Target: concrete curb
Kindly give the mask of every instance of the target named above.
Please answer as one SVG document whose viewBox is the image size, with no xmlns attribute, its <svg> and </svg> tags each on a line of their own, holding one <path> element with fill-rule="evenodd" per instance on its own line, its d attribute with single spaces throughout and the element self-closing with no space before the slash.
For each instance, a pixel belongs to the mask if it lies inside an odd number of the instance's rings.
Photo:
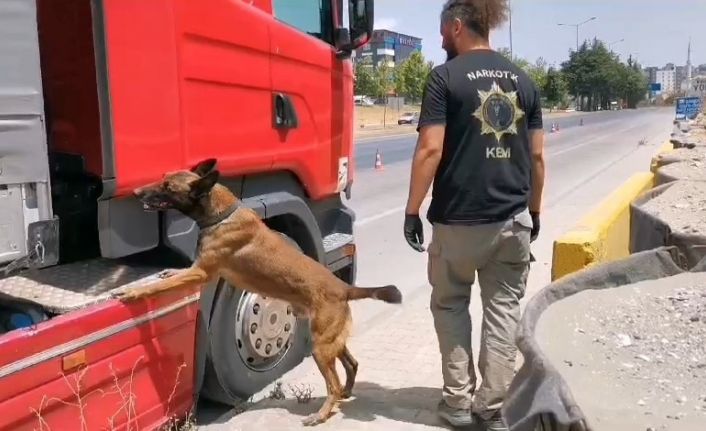
<svg viewBox="0 0 706 431">
<path fill-rule="evenodd" d="M 633 200 L 655 186 L 655 172 L 662 165 L 660 156 L 673 150 L 673 145 L 668 141 L 658 151 L 652 159 L 650 166 L 650 172 L 637 173 L 630 178 L 579 221 L 577 225 L 554 242 L 551 277 L 552 281 L 595 264 L 622 258 L 629 256 L 630 224 L 630 205 Z"/>
<path fill-rule="evenodd" d="M 552 281 L 595 264 L 625 257 L 629 254 L 630 204 L 635 198 L 653 187 L 654 181 L 654 174 L 650 172 L 642 172 L 634 175 L 614 191 L 597 206 L 582 218 L 575 227 L 554 242 L 551 275 Z"/>
</svg>

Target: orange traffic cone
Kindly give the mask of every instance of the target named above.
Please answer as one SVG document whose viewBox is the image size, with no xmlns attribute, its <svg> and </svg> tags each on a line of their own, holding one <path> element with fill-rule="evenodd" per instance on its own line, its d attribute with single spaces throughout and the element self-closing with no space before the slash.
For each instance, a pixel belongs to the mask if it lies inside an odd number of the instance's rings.
<svg viewBox="0 0 706 431">
<path fill-rule="evenodd" d="M 376 150 L 375 165 L 375 170 L 381 171 L 385 169 L 384 168 L 382 161 L 382 157 L 379 151 L 380 150 Z"/>
</svg>

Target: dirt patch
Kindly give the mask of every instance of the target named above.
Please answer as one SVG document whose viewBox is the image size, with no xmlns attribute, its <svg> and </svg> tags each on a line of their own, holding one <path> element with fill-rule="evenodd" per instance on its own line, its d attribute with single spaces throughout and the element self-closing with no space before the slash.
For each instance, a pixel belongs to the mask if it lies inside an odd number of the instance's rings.
<svg viewBox="0 0 706 431">
<path fill-rule="evenodd" d="M 539 321 L 536 338 L 542 349 L 567 382 L 578 404 L 596 430 L 663 430 L 704 431 L 706 422 L 706 273 L 687 274 L 600 291 L 587 290 L 558 302 L 548 308 Z"/>
<path fill-rule="evenodd" d="M 670 181 L 679 180 L 702 181 L 706 182 L 706 162 L 690 160 L 665 165 L 657 170 L 658 179 L 658 183 L 663 184 Z"/>
<path fill-rule="evenodd" d="M 355 129 L 378 128 L 385 126 L 397 125 L 397 121 L 401 115 L 408 112 L 412 113 L 421 111 L 419 106 L 405 106 L 401 109 L 393 109 L 375 105 L 377 106 L 355 106 Z"/>
<path fill-rule="evenodd" d="M 661 194 L 642 205 L 641 209 L 660 219 L 669 226 L 672 231 L 687 234 L 696 234 L 706 235 L 706 183 L 683 181 L 678 181 Z"/>
</svg>

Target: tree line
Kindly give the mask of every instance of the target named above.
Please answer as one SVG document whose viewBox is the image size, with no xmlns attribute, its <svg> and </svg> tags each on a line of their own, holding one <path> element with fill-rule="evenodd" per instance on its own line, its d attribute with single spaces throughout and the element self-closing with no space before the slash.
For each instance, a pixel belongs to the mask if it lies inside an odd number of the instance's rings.
<svg viewBox="0 0 706 431">
<path fill-rule="evenodd" d="M 609 50 L 604 42 L 598 39 L 582 43 L 578 51 L 571 50 L 568 59 L 557 68 L 549 65 L 542 57 L 533 63 L 516 56 L 512 56 L 507 48 L 498 50 L 528 74 L 540 90 L 544 106 L 549 108 L 565 109 L 578 100 L 582 111 L 593 111 L 599 109 L 610 109 L 611 101 L 633 108 L 644 99 L 648 91 L 648 82 L 639 63 L 630 57 L 625 63 L 621 62 L 618 55 Z M 355 94 L 381 98 L 393 93 L 404 97 L 410 102 L 415 103 L 421 101 L 426 80 L 434 64 L 426 61 L 420 52 L 415 52 L 403 63 L 395 67 L 389 67 L 383 64 L 376 68 L 360 64 L 356 66 Z"/>
<path fill-rule="evenodd" d="M 383 63 L 373 70 L 372 65 L 357 64 L 355 70 L 355 94 L 379 98 L 383 98 L 390 94 L 405 97 L 407 102 L 416 103 L 420 102 L 422 97 L 427 78 L 433 67 L 433 63 L 426 61 L 422 53 L 417 51 L 413 53 L 402 64 L 392 67 Z"/>
</svg>

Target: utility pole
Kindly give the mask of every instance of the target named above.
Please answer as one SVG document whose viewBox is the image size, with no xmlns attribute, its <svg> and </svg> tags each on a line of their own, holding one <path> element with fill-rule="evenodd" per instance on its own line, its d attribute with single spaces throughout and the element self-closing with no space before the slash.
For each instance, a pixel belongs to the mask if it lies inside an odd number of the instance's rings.
<svg viewBox="0 0 706 431">
<path fill-rule="evenodd" d="M 597 17 L 592 17 L 582 22 L 575 24 L 558 23 L 559 26 L 572 26 L 576 28 L 576 52 L 578 52 L 579 48 L 579 30 L 580 26 L 597 19 Z"/>
<path fill-rule="evenodd" d="M 594 16 L 582 22 L 574 24 L 558 23 L 559 26 L 574 26 L 576 29 L 576 50 L 577 56 L 579 51 L 579 30 L 580 26 L 597 19 L 598 18 Z M 576 97 L 577 111 L 580 110 L 580 94 L 577 94 Z"/>
<path fill-rule="evenodd" d="M 512 0 L 509 0 L 509 28 L 510 46 L 511 60 L 515 59 L 514 58 L 513 43 L 512 22 Z"/>
</svg>

